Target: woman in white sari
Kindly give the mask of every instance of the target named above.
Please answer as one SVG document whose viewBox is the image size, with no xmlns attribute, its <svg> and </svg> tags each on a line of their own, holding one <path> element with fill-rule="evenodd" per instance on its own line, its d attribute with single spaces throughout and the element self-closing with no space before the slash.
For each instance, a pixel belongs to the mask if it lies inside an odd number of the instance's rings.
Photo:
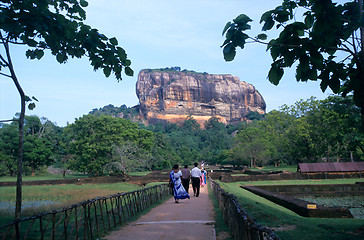
<svg viewBox="0 0 364 240">
<path fill-rule="evenodd" d="M 179 167 L 178 165 L 174 165 L 172 170 L 169 176 L 171 182 L 173 186 L 173 196 L 174 194 L 175 203 L 179 203 L 179 199 L 186 199 L 186 198 L 190 199 L 190 197 L 186 191 L 181 183 L 181 179 L 182 173 L 179 169 Z"/>
</svg>

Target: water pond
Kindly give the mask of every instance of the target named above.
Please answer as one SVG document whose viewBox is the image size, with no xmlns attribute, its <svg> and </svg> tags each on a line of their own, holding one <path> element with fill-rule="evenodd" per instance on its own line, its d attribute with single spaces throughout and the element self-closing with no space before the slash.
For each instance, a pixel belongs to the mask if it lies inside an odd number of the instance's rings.
<svg viewBox="0 0 364 240">
<path fill-rule="evenodd" d="M 347 196 L 327 197 L 329 196 L 323 197 L 311 197 L 306 196 L 304 197 L 297 197 L 297 198 L 320 205 L 328 207 L 343 207 L 348 208 L 354 217 L 355 218 L 357 218 L 364 219 L 364 196 Z"/>
</svg>

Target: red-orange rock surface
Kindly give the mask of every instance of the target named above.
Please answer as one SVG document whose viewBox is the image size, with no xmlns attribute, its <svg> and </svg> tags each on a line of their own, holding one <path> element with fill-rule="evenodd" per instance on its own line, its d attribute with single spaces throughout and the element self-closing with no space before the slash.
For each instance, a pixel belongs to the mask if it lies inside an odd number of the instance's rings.
<svg viewBox="0 0 364 240">
<path fill-rule="evenodd" d="M 140 104 L 141 117 L 151 122 L 162 120 L 166 120 L 170 122 L 179 122 L 185 120 L 189 115 L 196 120 L 203 126 L 204 122 L 214 116 L 218 118 L 224 123 L 234 123 L 245 120 L 246 115 L 252 110 L 261 114 L 265 113 L 266 104 L 263 98 L 253 85 L 247 83 L 239 80 L 239 78 L 227 74 L 221 75 L 213 75 L 205 73 L 197 73 L 184 71 L 158 70 L 147 70 L 140 71 L 136 87 L 136 91 Z"/>
</svg>

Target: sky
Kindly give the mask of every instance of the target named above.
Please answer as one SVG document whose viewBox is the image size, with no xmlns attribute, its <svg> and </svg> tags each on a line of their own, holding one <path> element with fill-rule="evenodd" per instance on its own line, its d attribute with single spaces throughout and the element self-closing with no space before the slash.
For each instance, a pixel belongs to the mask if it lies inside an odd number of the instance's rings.
<svg viewBox="0 0 364 240">
<path fill-rule="evenodd" d="M 282 0 L 186 0 L 182 1 L 168 0 L 88 0 L 89 5 L 86 9 L 86 23 L 110 38 L 117 37 L 119 45 L 125 49 L 132 63 L 131 67 L 134 71 L 134 77 L 123 76 L 123 80 L 118 82 L 112 74 L 108 79 L 104 76 L 102 71 L 94 71 L 86 57 L 81 59 L 71 59 L 65 64 L 59 64 L 49 52 L 40 60 L 30 60 L 25 57 L 26 48 L 18 46 L 11 47 L 11 51 L 15 69 L 20 83 L 26 95 L 36 97 L 39 101 L 33 111 L 27 110 L 26 114 L 45 117 L 59 126 L 63 127 L 86 114 L 95 108 L 99 108 L 111 104 L 118 107 L 124 104 L 131 108 L 139 103 L 135 89 L 138 74 L 142 69 L 178 66 L 184 69 L 213 74 L 229 74 L 239 77 L 241 81 L 249 82 L 262 94 L 267 106 L 266 112 L 276 109 L 285 104 L 292 105 L 301 99 L 305 100 L 313 96 L 321 100 L 333 93 L 329 91 L 322 93 L 319 86 L 319 82 L 296 82 L 294 69 L 287 69 L 278 87 L 272 84 L 266 79 L 272 60 L 264 45 L 256 44 L 247 44 L 243 50 L 239 48 L 234 61 L 225 63 L 221 46 L 224 41 L 222 30 L 227 22 L 244 13 L 254 20 L 249 35 L 255 36 L 261 33 L 260 17 L 265 11 L 273 9 L 280 4 Z M 20 109 L 20 98 L 13 82 L 8 78 L 0 75 L 0 120 L 12 119 Z M 276 32 L 267 36 L 275 37 Z"/>
</svg>

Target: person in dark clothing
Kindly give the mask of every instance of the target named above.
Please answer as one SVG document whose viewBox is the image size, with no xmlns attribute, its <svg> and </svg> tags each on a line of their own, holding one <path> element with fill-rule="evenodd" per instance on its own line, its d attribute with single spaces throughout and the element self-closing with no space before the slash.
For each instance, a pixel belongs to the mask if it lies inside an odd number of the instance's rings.
<svg viewBox="0 0 364 240">
<path fill-rule="evenodd" d="M 183 169 L 181 170 L 182 174 L 182 184 L 188 194 L 189 191 L 189 186 L 190 178 L 191 174 L 189 168 L 188 170 L 188 165 L 185 165 Z"/>
<path fill-rule="evenodd" d="M 198 163 L 194 163 L 194 167 L 195 166 L 191 171 L 191 178 L 192 184 L 194 195 L 194 196 L 198 197 L 200 192 L 200 178 L 202 175 L 201 170 L 197 167 L 198 165 Z"/>
</svg>

